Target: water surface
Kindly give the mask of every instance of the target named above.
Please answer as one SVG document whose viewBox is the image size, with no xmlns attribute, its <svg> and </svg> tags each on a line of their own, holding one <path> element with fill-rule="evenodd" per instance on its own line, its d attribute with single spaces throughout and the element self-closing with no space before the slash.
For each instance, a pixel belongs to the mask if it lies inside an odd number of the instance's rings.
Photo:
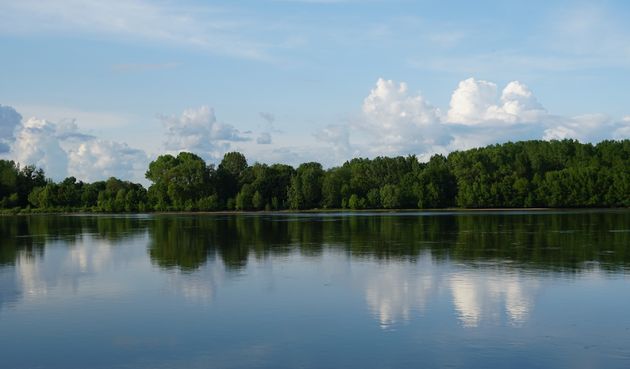
<svg viewBox="0 0 630 369">
<path fill-rule="evenodd" d="M 3 368 L 406 368 L 414 367 L 517 368 L 630 368 L 630 211 L 508 212 L 207 215 L 45 216 L 0 217 L 0 352 Z"/>
</svg>

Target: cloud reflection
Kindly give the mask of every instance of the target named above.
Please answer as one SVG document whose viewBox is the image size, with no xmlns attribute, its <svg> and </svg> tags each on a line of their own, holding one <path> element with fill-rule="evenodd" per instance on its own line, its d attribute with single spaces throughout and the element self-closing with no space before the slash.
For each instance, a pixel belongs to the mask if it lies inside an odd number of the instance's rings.
<svg viewBox="0 0 630 369">
<path fill-rule="evenodd" d="M 218 286 L 221 284 L 225 275 L 225 266 L 221 263 L 209 263 L 192 273 L 183 271 L 176 269 L 169 273 L 167 284 L 167 288 L 174 293 L 183 297 L 186 301 L 196 304 L 207 305 L 214 301 Z"/>
<path fill-rule="evenodd" d="M 34 297 L 46 295 L 48 290 L 48 285 L 45 278 L 42 277 L 41 268 L 41 264 L 34 258 L 28 256 L 21 252 L 18 256 L 15 270 L 18 277 L 18 286 L 17 290 L 27 297 Z"/>
<path fill-rule="evenodd" d="M 472 328 L 480 326 L 483 322 L 506 323 L 515 327 L 522 326 L 528 319 L 534 306 L 534 299 L 539 287 L 538 281 L 514 271 L 502 269 L 465 269 L 451 272 L 434 265 L 425 259 L 414 263 L 391 263 L 379 266 L 377 272 L 366 278 L 365 297 L 368 307 L 383 329 L 396 324 L 409 321 L 424 314 L 434 304 L 439 304 L 440 300 L 446 298 L 453 308 L 456 318 L 463 327 Z"/>
<path fill-rule="evenodd" d="M 477 327 L 483 319 L 488 319 L 505 316 L 510 324 L 514 326 L 521 326 L 528 318 L 534 304 L 534 295 L 538 288 L 538 282 L 504 270 L 483 271 L 479 270 L 459 272 L 450 277 L 449 284 L 452 295 L 454 306 L 461 324 L 465 327 Z"/>
<path fill-rule="evenodd" d="M 409 321 L 414 313 L 419 313 L 423 311 L 427 301 L 435 290 L 434 276 L 430 273 L 418 275 L 415 271 L 417 265 L 413 264 L 394 263 L 381 266 L 383 270 L 370 276 L 366 288 L 366 301 L 371 311 L 377 318 L 382 328 L 387 328 L 400 321 Z"/>
<path fill-rule="evenodd" d="M 5 292 L 0 297 L 0 306 L 5 302 L 13 303 L 32 302 L 40 300 L 51 294 L 63 294 L 76 295 L 82 289 L 87 292 L 100 291 L 115 292 L 125 286 L 116 282 L 118 277 L 116 270 L 116 265 L 131 262 L 130 255 L 121 250 L 114 252 L 114 246 L 110 241 L 86 235 L 72 242 L 60 241 L 53 241 L 46 244 L 45 252 L 40 255 L 24 250 L 18 252 L 13 266 L 0 268 L 0 285 Z M 112 279 L 103 285 L 95 285 L 95 279 L 90 277 L 111 272 Z"/>
</svg>

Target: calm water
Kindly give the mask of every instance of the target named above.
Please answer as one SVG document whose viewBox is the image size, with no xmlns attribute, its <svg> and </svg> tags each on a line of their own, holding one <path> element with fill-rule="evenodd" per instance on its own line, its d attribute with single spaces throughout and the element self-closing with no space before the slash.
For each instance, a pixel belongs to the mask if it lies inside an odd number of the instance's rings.
<svg viewBox="0 0 630 369">
<path fill-rule="evenodd" d="M 325 214 L 227 215 L 63 216 L 0 217 L 0 368 L 261 368 L 626 368 L 630 367 L 630 211 L 583 211 L 579 212 L 549 212 Z"/>
</svg>

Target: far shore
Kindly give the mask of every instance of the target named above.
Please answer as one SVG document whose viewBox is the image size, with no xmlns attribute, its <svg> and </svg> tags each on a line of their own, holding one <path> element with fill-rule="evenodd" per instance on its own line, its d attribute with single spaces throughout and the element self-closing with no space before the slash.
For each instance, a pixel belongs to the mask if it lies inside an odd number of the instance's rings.
<svg viewBox="0 0 630 369">
<path fill-rule="evenodd" d="M 105 212 L 83 211 L 79 210 L 73 211 L 52 211 L 44 212 L 16 210 L 12 212 L 8 211 L 0 213 L 0 216 L 10 216 L 49 215 L 262 215 L 267 214 L 271 215 L 276 214 L 323 214 L 346 213 L 368 214 L 369 213 L 438 213 L 455 212 L 468 213 L 507 212 L 555 212 L 560 211 L 564 212 L 579 211 L 609 211 L 630 210 L 630 208 L 555 208 L 536 207 L 532 208 L 450 208 L 428 209 L 359 209 L 355 210 L 349 209 L 335 209 L 277 210 L 242 211 L 232 210 L 210 211 L 164 211 L 142 212 Z"/>
</svg>

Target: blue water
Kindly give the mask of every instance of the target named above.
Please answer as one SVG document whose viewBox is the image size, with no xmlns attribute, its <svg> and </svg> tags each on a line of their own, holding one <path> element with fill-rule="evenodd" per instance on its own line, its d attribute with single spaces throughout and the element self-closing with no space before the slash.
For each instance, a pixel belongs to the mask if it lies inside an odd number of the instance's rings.
<svg viewBox="0 0 630 369">
<path fill-rule="evenodd" d="M 11 368 L 559 368 L 630 368 L 630 211 L 585 211 L 571 212 L 432 213 L 205 215 L 79 216 L 6 217 L 0 220 L 0 368 Z"/>
</svg>

